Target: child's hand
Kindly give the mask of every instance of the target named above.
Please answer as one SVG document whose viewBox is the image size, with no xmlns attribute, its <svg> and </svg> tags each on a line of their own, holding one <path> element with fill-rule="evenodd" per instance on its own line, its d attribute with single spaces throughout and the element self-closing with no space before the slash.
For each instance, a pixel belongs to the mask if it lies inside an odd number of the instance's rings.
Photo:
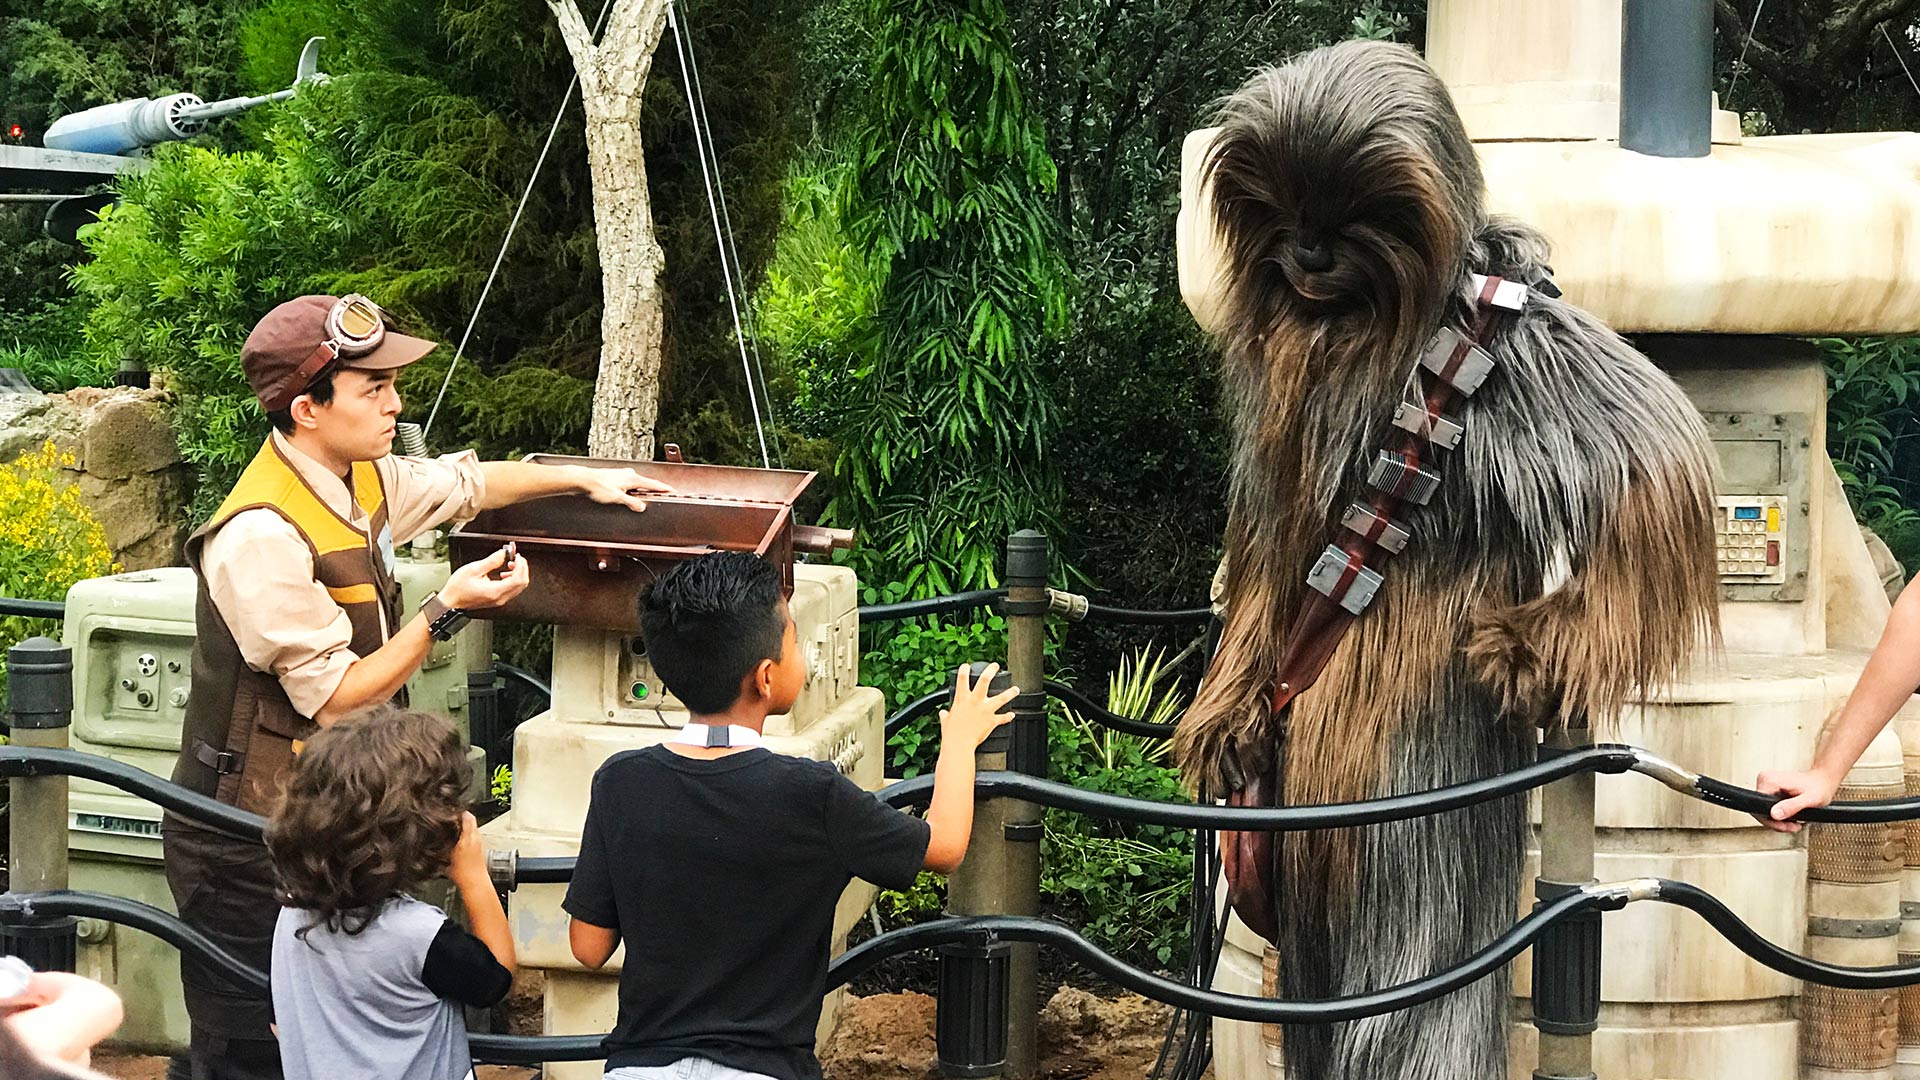
<svg viewBox="0 0 1920 1080">
<path fill-rule="evenodd" d="M 978 678 L 969 685 L 970 665 L 962 664 L 957 671 L 953 707 L 940 712 L 942 746 L 966 750 L 976 749 L 994 730 L 1012 719 L 1012 714 L 1000 711 L 1020 693 L 1019 687 L 1012 687 L 995 696 L 987 697 L 991 681 L 1000 668 L 995 662 L 987 666 Z"/>
<path fill-rule="evenodd" d="M 87 1067 L 92 1047 L 120 1026 L 123 1015 L 122 1002 L 114 991 L 90 979 L 71 973 L 35 973 L 21 1002 L 32 1004 L 1 1019 L 30 1052 L 45 1062 Z M 59 1075 L 95 1076 L 62 1071 Z"/>
<path fill-rule="evenodd" d="M 477 883 L 491 890 L 491 882 L 486 863 L 486 852 L 478 832 L 476 819 L 470 811 L 462 814 L 462 832 L 449 861 L 448 878 L 459 887 Z"/>
</svg>

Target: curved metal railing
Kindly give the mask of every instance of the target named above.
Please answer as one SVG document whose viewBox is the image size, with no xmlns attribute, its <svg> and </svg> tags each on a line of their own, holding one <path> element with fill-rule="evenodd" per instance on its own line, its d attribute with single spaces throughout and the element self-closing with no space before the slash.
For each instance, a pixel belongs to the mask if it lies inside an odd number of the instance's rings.
<svg viewBox="0 0 1920 1080">
<path fill-rule="evenodd" d="M 1579 773 L 1646 775 L 1687 796 L 1745 813 L 1765 814 L 1779 798 L 1700 775 L 1639 748 L 1622 744 L 1602 744 L 1545 758 L 1510 772 L 1426 791 L 1346 803 L 1268 807 L 1239 807 L 1140 799 L 1093 791 L 1016 772 L 987 772 L 976 777 L 976 793 L 983 798 L 1006 797 L 1109 819 L 1190 829 L 1287 832 L 1370 825 L 1445 812 L 1520 794 Z M 247 838 L 259 838 L 264 819 L 187 790 L 136 767 L 79 751 L 0 745 L 0 777 L 66 775 L 108 784 L 201 824 Z M 1838 803 L 1801 812 L 1796 821 L 1840 823 L 1888 822 L 1920 818 L 1920 795 L 1892 799 Z M 922 805 L 931 799 L 933 777 L 922 776 L 893 783 L 875 793 L 880 800 L 897 808 Z M 558 868 L 571 866 L 571 858 L 521 859 L 523 874 L 514 880 L 527 883 L 562 881 Z M 523 876 L 528 867 L 538 867 L 539 877 Z"/>
<path fill-rule="evenodd" d="M 1098 948 L 1069 927 L 1044 919 L 1021 916 L 982 916 L 949 918 L 888 932 L 848 950 L 829 964 L 826 989 L 838 988 L 890 958 L 949 944 L 989 945 L 1024 941 L 1048 946 L 1097 975 L 1157 1002 L 1226 1019 L 1263 1023 L 1316 1024 L 1341 1022 L 1396 1012 L 1443 996 L 1500 970 L 1554 927 L 1595 912 L 1618 911 L 1634 901 L 1657 901 L 1693 910 L 1727 941 L 1756 962 L 1794 978 L 1839 988 L 1873 990 L 1920 984 L 1920 963 L 1853 969 L 1803 957 L 1766 940 L 1715 898 L 1692 885 L 1656 877 L 1588 886 L 1541 903 L 1501 935 L 1457 964 L 1396 986 L 1349 996 L 1315 1000 L 1286 1000 L 1231 994 L 1183 983 L 1131 965 Z M 141 930 L 214 966 L 243 985 L 263 994 L 269 991 L 268 975 L 243 963 L 174 916 L 152 906 L 124 898 L 69 890 L 0 895 L 0 926 L 21 926 L 62 917 L 96 918 Z M 504 1064 L 593 1059 L 603 1056 L 600 1035 L 540 1036 L 473 1034 L 468 1040 L 476 1061 Z"/>
</svg>

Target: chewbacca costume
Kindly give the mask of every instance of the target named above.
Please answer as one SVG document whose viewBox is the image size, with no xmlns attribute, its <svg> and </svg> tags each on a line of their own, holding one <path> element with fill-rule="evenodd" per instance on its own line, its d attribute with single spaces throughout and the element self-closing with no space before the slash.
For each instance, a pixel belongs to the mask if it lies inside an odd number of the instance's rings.
<svg viewBox="0 0 1920 1080">
<path fill-rule="evenodd" d="M 1414 792 L 1507 772 L 1534 759 L 1537 727 L 1573 721 L 1603 725 L 1638 691 L 1656 687 L 1717 633 L 1711 446 L 1698 414 L 1662 371 L 1591 316 L 1555 298 L 1540 233 L 1487 213 L 1478 160 L 1443 83 L 1411 49 L 1352 41 L 1258 73 L 1225 102 L 1205 170 L 1227 271 L 1218 335 L 1234 427 L 1223 639 L 1211 671 L 1177 736 L 1186 775 L 1242 802 L 1330 803 Z M 1512 925 L 1528 829 L 1524 797 L 1372 828 L 1224 838 L 1237 911 L 1277 944 L 1281 997 L 1312 999 L 1383 988 L 1457 963 Z M 1509 981 L 1501 976 L 1408 1011 L 1350 1023 L 1285 1029 L 1285 1059 L 1296 1080 L 1492 1080 L 1505 1076 Z M 1278 685 L 1301 666 L 1301 612 L 1331 603 L 1307 579 L 1332 544 L 1381 575 L 1376 594 L 1344 631 L 1309 691 Z M 1446 327 L 1482 340 L 1494 366 L 1478 386 L 1454 395 L 1419 360 Z M 1382 450 L 1411 454 L 1438 483 L 1424 502 L 1384 497 L 1378 483 Z M 1348 525 L 1356 507 L 1389 509 L 1408 541 L 1397 555 Z M 1464 430 L 1457 443 L 1393 422 L 1401 402 L 1427 418 L 1438 401 Z M 1489 313 L 1487 277 L 1530 287 L 1518 309 Z"/>
</svg>

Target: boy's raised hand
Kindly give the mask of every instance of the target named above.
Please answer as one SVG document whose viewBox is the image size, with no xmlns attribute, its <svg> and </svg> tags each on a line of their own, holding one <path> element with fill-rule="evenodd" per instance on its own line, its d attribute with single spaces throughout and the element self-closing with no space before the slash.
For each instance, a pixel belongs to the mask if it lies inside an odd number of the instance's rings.
<svg viewBox="0 0 1920 1080">
<path fill-rule="evenodd" d="M 1012 719 L 1011 713 L 1001 711 L 1019 695 L 1020 689 L 1013 686 L 997 695 L 988 696 L 990 685 L 999 668 L 997 662 L 987 665 L 978 678 L 970 681 L 970 665 L 962 664 L 957 670 L 953 706 L 940 712 L 942 746 L 976 749 L 994 730 Z"/>
</svg>

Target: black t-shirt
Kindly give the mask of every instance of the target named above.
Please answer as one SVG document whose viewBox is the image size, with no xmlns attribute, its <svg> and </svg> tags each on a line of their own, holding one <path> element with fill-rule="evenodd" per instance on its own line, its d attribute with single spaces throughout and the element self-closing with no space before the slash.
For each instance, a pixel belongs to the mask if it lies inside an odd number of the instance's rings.
<svg viewBox="0 0 1920 1080">
<path fill-rule="evenodd" d="M 757 748 L 710 760 L 682 757 L 662 745 L 615 755 L 595 774 L 579 858 L 563 907 L 582 922 L 619 931 L 627 949 L 620 978 L 618 1021 L 604 1044 L 610 1067 L 666 1065 L 689 1055 L 786 1080 L 817 1080 L 822 1074 L 812 1049 L 825 986 L 834 908 L 845 887 L 855 875 L 884 888 L 906 889 L 923 864 L 930 833 L 925 821 L 885 806 L 826 763 L 782 756 Z"/>
</svg>

